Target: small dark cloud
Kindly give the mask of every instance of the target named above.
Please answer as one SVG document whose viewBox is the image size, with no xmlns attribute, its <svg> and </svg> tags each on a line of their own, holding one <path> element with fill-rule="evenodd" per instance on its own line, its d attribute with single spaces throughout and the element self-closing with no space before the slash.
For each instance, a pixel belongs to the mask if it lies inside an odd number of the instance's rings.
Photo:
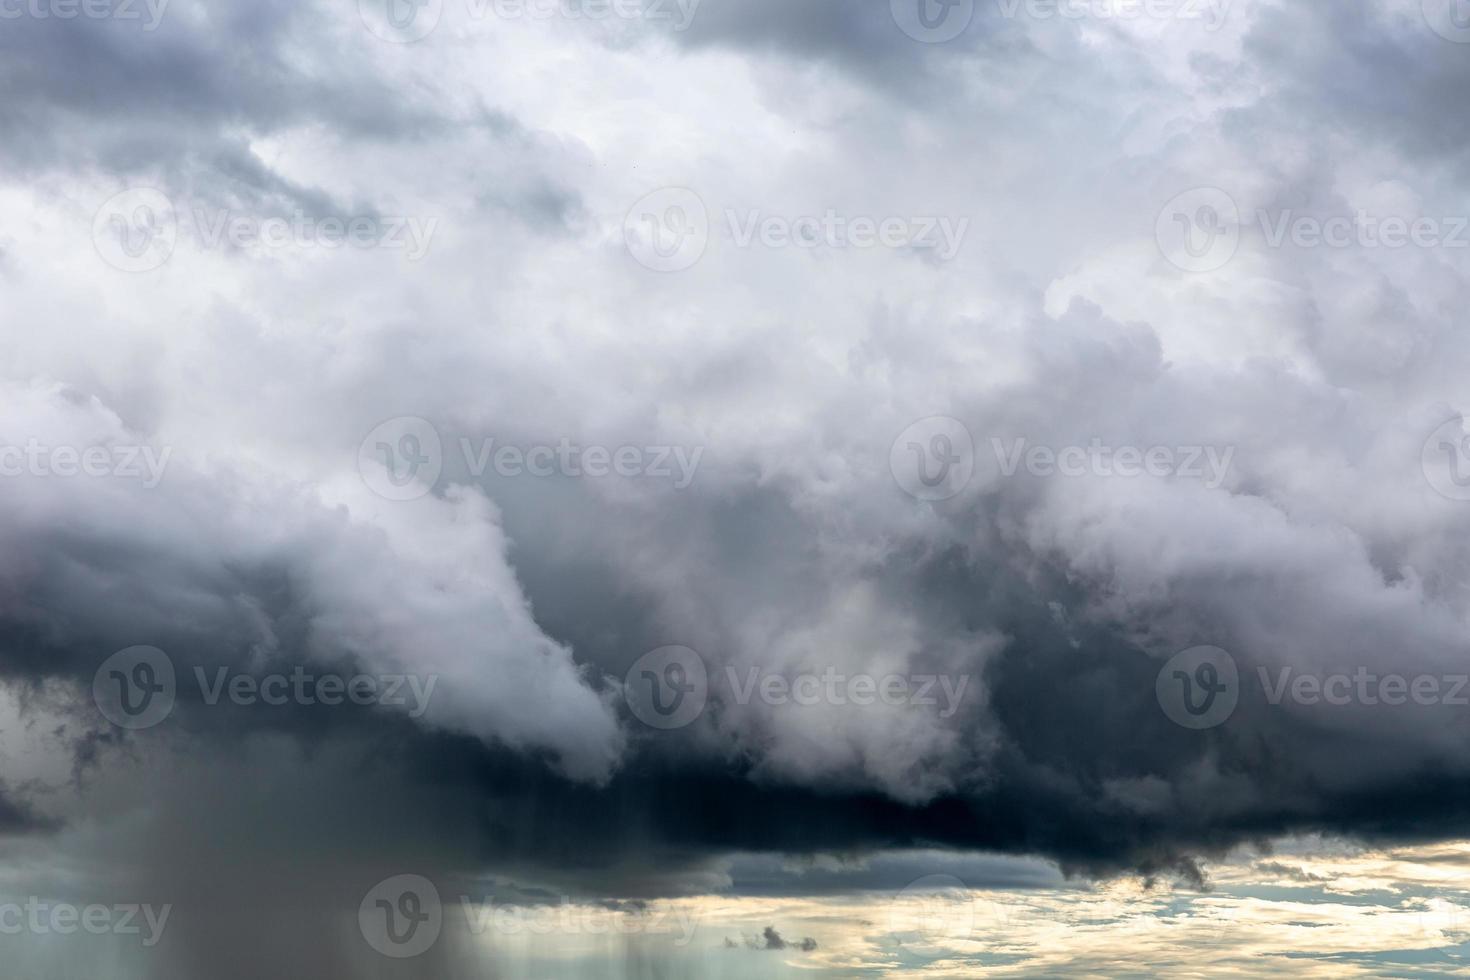
<svg viewBox="0 0 1470 980">
<path fill-rule="evenodd" d="M 767 950 L 782 950 L 790 948 L 806 952 L 814 951 L 817 947 L 817 942 L 810 937 L 794 942 L 786 941 L 773 926 L 768 926 L 764 929 L 761 939 L 763 944 L 760 948 Z"/>
<path fill-rule="evenodd" d="M 1255 868 L 1260 872 L 1306 883 L 1324 883 L 1332 880 L 1331 876 L 1318 875 L 1299 867 L 1273 861 L 1256 862 Z"/>
</svg>

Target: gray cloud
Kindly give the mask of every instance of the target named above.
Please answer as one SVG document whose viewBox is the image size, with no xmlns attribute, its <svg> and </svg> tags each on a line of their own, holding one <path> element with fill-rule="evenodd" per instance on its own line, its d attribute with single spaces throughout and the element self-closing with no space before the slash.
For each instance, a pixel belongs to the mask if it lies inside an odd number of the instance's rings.
<svg viewBox="0 0 1470 980">
<path fill-rule="evenodd" d="M 0 446 L 148 446 L 172 454 L 159 483 L 24 474 L 0 482 L 0 674 L 19 701 L 5 736 L 34 737 L 56 752 L 55 772 L 6 778 L 0 828 L 57 865 L 92 860 L 99 882 L 179 902 L 179 925 L 149 976 L 212 974 L 222 948 L 238 974 L 364 975 L 379 966 L 354 933 L 355 902 L 379 879 L 413 871 L 455 889 L 547 902 L 562 894 L 612 903 L 724 892 L 778 896 L 899 890 L 930 873 L 1013 889 L 1069 887 L 1063 875 L 1139 874 L 1205 888 L 1209 861 L 1237 845 L 1312 830 L 1386 842 L 1462 836 L 1467 815 L 1462 707 L 1268 698 L 1279 673 L 1463 674 L 1466 607 L 1463 512 L 1424 478 L 1424 440 L 1463 404 L 1465 252 L 1273 247 L 1248 227 L 1232 260 L 1208 274 L 1184 273 L 1153 240 L 1165 203 L 1192 187 L 1221 187 L 1243 213 L 1454 215 L 1464 194 L 1455 93 L 1470 50 L 1433 34 L 1411 4 L 1380 2 L 1330 17 L 1303 1 L 1237 4 L 1224 26 L 1003 18 L 984 4 L 961 38 L 929 46 L 904 35 L 883 5 L 704 2 L 688 31 L 601 32 L 578 22 L 476 22 L 455 6 L 419 45 L 381 43 L 346 9 L 273 3 L 205 8 L 178 1 L 156 33 L 109 23 L 22 20 L 0 32 L 0 128 L 11 175 L 0 182 L 0 285 L 7 291 Z M 123 185 L 156 184 L 180 211 L 225 206 L 242 215 L 403 214 L 440 224 L 421 260 L 369 249 L 210 248 L 186 227 L 162 268 L 134 275 L 106 266 L 89 237 L 96 209 Z M 951 262 L 900 249 L 739 247 L 726 218 L 749 208 L 773 215 L 953 216 L 973 228 Z M 434 674 L 437 693 L 421 717 L 382 706 L 207 704 L 193 670 L 265 675 L 295 669 Z M 478 473 L 463 447 L 565 444 L 700 451 L 692 481 Z M 995 444 L 1200 448 L 1226 459 L 1218 480 L 1006 472 Z M 132 734 L 110 725 L 90 701 L 94 671 L 113 652 L 142 643 L 167 651 L 184 681 L 167 722 Z M 650 272 L 622 245 L 631 203 L 673 184 L 695 192 L 715 228 L 700 263 L 676 275 Z M 385 500 L 359 472 L 359 445 L 385 418 L 422 417 L 442 439 L 442 476 L 420 500 Z M 741 679 L 823 674 L 963 679 L 954 704 L 855 704 L 738 697 Z M 1161 709 L 1155 683 L 1172 655 L 1204 643 L 1228 650 L 1239 671 L 1239 705 L 1218 727 L 1187 730 Z M 671 732 L 645 726 L 624 696 L 629 670 L 652 649 L 693 648 L 712 677 L 704 712 Z M 905 492 L 890 456 L 901 433 L 934 415 L 959 419 L 974 439 L 974 473 L 958 494 L 930 503 Z M 451 937 L 419 966 L 446 973 L 475 962 L 472 944 Z M 281 941 L 261 950 L 249 937 L 262 920 Z M 770 927 L 764 946 L 799 948 Z"/>
</svg>

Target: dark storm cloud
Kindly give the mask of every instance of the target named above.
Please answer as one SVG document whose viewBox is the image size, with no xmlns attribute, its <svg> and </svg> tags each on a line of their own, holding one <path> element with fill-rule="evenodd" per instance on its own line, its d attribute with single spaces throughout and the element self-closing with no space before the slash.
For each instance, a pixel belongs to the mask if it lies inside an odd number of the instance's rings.
<svg viewBox="0 0 1470 980">
<path fill-rule="evenodd" d="M 312 664 L 317 674 L 347 667 L 394 676 L 460 675 L 419 716 L 442 711 L 458 725 L 492 724 L 499 738 L 509 736 L 508 715 L 519 715 L 545 749 L 561 743 L 570 766 L 593 780 L 609 771 L 622 739 L 600 697 L 586 687 L 579 667 L 536 627 L 511 576 L 484 575 L 503 542 L 483 499 L 432 502 L 460 509 L 460 526 L 428 554 L 419 552 L 427 540 L 411 524 L 355 526 L 320 502 L 281 486 L 255 488 L 277 498 L 276 521 L 294 509 L 301 525 L 248 528 L 262 512 L 242 504 L 241 488 L 228 479 L 161 467 L 157 487 L 120 479 L 106 495 L 93 495 L 84 484 L 7 481 L 1 489 L 14 519 L 5 534 L 9 563 L 1 594 L 7 643 L 0 671 L 34 686 L 48 678 L 85 680 L 113 652 L 140 645 L 159 648 L 175 665 L 180 716 L 187 720 L 219 666 L 249 667 L 266 675 Z M 105 440 L 136 444 L 147 441 L 94 401 L 47 385 L 10 389 L 8 423 L 49 444 L 80 445 Z M 400 618 L 414 600 L 401 582 L 389 587 L 394 570 L 415 553 L 439 566 L 455 551 L 477 571 L 425 578 L 418 596 L 443 634 L 434 640 L 413 617 Z M 402 659 L 409 642 L 437 646 L 436 667 Z M 198 717 L 230 729 L 233 703 L 227 698 Z M 387 635 L 368 623 L 385 615 L 410 631 L 383 645 Z M 582 704 L 546 715 L 559 691 Z M 460 700 L 473 687 L 505 709 Z M 573 733 L 590 725 L 603 731 L 589 743 Z M 524 704 L 523 691 L 539 689 L 537 708 Z M 396 533 L 404 553 L 387 559 Z M 83 702 L 80 718 L 101 721 Z M 375 647 L 384 659 L 368 669 Z M 45 515 L 68 511 L 64 523 Z"/>
<path fill-rule="evenodd" d="M 1400 6 L 1373 3 L 1355 4 L 1330 11 L 1313 3 L 1291 2 L 1266 6 L 1245 42 L 1255 65 L 1275 82 L 1270 98 L 1242 112 L 1238 130 L 1243 138 L 1284 125 L 1287 119 L 1317 136 L 1392 141 L 1414 157 L 1438 159 L 1463 171 L 1470 162 L 1470 119 L 1459 96 L 1470 86 L 1470 63 L 1465 46 L 1434 33 L 1419 2 Z M 1423 10 L 1448 9 L 1454 5 L 1427 2 Z"/>
<path fill-rule="evenodd" d="M 1047 855 L 1071 872 L 1170 874 L 1201 881 L 1192 857 L 1287 831 L 1338 830 L 1388 838 L 1450 832 L 1465 819 L 1468 801 L 1457 770 L 1416 745 L 1416 732 L 1384 729 L 1385 712 L 1366 712 L 1370 726 L 1346 732 L 1254 702 L 1218 731 L 1186 733 L 1163 716 L 1153 690 L 1161 659 L 1094 608 L 1107 595 L 1020 537 L 990 534 L 986 546 L 898 547 L 862 571 L 875 600 L 925 627 L 913 648 L 913 668 L 973 671 L 988 696 L 962 705 L 942 754 L 920 756 L 936 772 L 928 790 L 914 795 L 921 773 L 796 764 L 816 747 L 775 734 L 747 742 L 736 704 L 716 703 L 699 725 L 674 733 L 647 733 L 621 708 L 620 723 L 634 738 L 605 785 L 559 777 L 545 763 L 590 743 L 576 728 L 593 697 L 567 689 L 580 708 L 534 700 L 550 729 L 508 715 L 522 689 L 481 718 L 492 739 L 426 733 L 389 713 L 297 706 L 278 711 L 199 704 L 198 689 L 182 684 L 178 713 L 161 735 L 203 737 L 201 752 L 223 752 L 245 733 L 286 735 L 303 743 L 374 747 L 337 772 L 331 797 L 351 801 L 356 780 L 416 805 L 403 811 L 282 794 L 272 819 L 254 824 L 262 849 L 304 854 L 362 843 L 380 857 L 435 867 L 477 862 L 514 868 L 593 893 L 648 896 L 709 889 L 708 863 L 727 853 L 824 854 L 938 847 Z M 12 514 L 44 515 L 53 507 L 74 507 L 67 525 L 39 522 L 10 529 L 4 669 L 16 680 L 71 679 L 80 691 L 79 715 L 101 725 L 85 698 L 92 674 L 106 654 L 137 642 L 164 647 L 185 675 L 194 665 L 249 664 L 253 674 L 303 663 L 345 671 L 368 662 L 322 625 L 370 614 L 343 585 L 388 559 L 372 536 L 283 496 L 277 520 L 295 508 L 300 540 L 259 548 L 250 523 L 213 528 L 204 518 L 233 494 L 222 486 L 177 471 L 152 495 L 118 495 L 100 510 L 84 497 L 17 495 L 11 483 Z M 833 589 L 804 529 L 806 517 L 780 491 L 752 489 L 714 501 L 694 494 L 671 498 L 652 524 L 619 522 L 604 502 L 569 484 L 573 508 L 557 507 L 542 486 L 530 497 L 496 492 L 518 545 L 511 553 L 542 631 L 574 650 L 588 685 L 605 693 L 643 652 L 669 642 L 693 642 L 717 666 L 738 651 L 744 613 L 781 608 L 788 632 L 817 624 Z M 697 603 L 692 616 L 670 619 L 667 595 L 643 577 L 618 574 L 619 560 L 667 531 L 699 546 L 702 569 L 681 576 L 680 601 Z M 1018 489 L 948 513 L 954 527 L 1022 527 L 1039 501 Z M 1253 637 L 1230 621 L 1237 604 L 1203 571 L 1202 590 L 1175 614 L 1205 611 L 1215 621 L 1209 639 L 1247 655 Z M 1008 638 L 999 652 L 969 660 L 957 641 L 984 629 Z M 408 601 L 400 586 L 369 578 L 366 599 L 393 607 Z M 1280 607 L 1314 602 L 1309 568 Z M 106 743 L 89 740 L 84 777 L 107 764 Z M 806 888 L 861 888 L 861 877 L 808 878 Z M 448 852 L 434 857 L 396 849 L 410 840 L 431 840 Z M 87 401 L 73 398 L 61 420 L 92 419 Z M 527 743 L 525 755 L 503 752 L 493 736 Z M 677 552 L 666 544 L 646 551 L 661 566 Z M 466 676 L 442 689 L 452 697 L 474 686 Z M 1251 593 L 1253 615 L 1271 614 L 1264 596 Z M 1425 711 L 1409 719 L 1433 729 L 1440 714 Z M 1051 355 L 1052 373 L 1065 371 L 1067 358 Z M 146 749 L 148 733 L 119 740 Z M 504 676 L 491 672 L 483 682 L 504 689 Z M 429 644 L 421 670 L 443 649 Z"/>
<path fill-rule="evenodd" d="M 350 55 L 304 41 L 330 26 L 319 7 L 282 2 L 210 4 L 206 7 L 181 1 L 169 4 L 155 31 L 146 31 L 136 22 L 114 20 L 9 18 L 0 34 L 0 84 L 12 95 L 0 109 L 5 154 L 13 163 L 29 168 L 96 165 L 127 172 L 151 165 L 176 164 L 188 153 L 212 154 L 231 128 L 265 131 L 323 119 L 344 133 L 393 139 L 440 123 L 427 105 L 413 105 Z"/>
<path fill-rule="evenodd" d="M 875 68 L 915 64 L 925 48 L 901 32 L 886 3 L 857 3 L 846 0 L 817 0 L 809 3 L 793 4 L 770 0 L 743 3 L 732 0 L 703 0 L 693 21 L 680 39 L 695 45 L 719 43 L 776 50 L 805 57 L 832 57 L 854 65 L 879 63 Z"/>
<path fill-rule="evenodd" d="M 733 852 L 812 854 L 932 847 L 1046 854 L 1073 871 L 1197 874 L 1188 857 L 1274 834 L 1313 829 L 1430 837 L 1463 821 L 1469 800 L 1452 772 L 1401 771 L 1397 746 L 1375 747 L 1373 736 L 1351 749 L 1352 768 L 1377 773 L 1343 790 L 1319 784 L 1343 749 L 1342 737 L 1262 719 L 1259 727 L 1182 735 L 1152 701 L 1158 660 L 1103 630 L 1060 625 L 1052 611 L 1041 596 L 942 560 L 922 571 L 916 589 L 939 609 L 952 600 L 981 621 L 1000 623 L 1016 640 L 987 672 L 1004 748 L 975 779 L 922 805 L 904 805 L 880 793 L 754 781 L 746 765 L 700 754 L 680 733 L 660 737 L 602 788 L 561 780 L 536 759 L 492 751 L 470 738 L 425 735 L 413 726 L 370 713 L 295 707 L 277 713 L 182 704 L 175 732 L 189 731 L 222 751 L 241 733 L 277 731 L 311 744 L 361 744 L 361 760 L 332 775 L 348 782 L 299 800 L 283 793 L 270 820 L 252 825 L 263 849 L 354 851 L 352 840 L 381 840 L 376 857 L 434 866 L 468 859 L 522 869 L 594 893 L 659 895 L 706 888 L 699 871 L 712 857 Z M 201 641 L 163 626 L 166 608 L 208 608 L 197 575 L 191 601 L 179 590 L 164 602 L 134 594 L 107 628 L 113 635 L 155 637 L 191 664 Z M 233 578 L 222 591 L 248 590 L 285 651 L 301 648 L 303 621 L 287 579 L 275 587 Z M 65 618 L 87 641 L 74 648 L 13 642 L 6 647 L 52 674 L 69 663 L 85 678 L 97 657 L 87 651 L 121 643 L 83 628 L 80 608 Z M 614 626 L 605 638 L 580 649 L 616 660 L 643 648 L 645 626 Z M 416 801 L 407 811 L 351 803 L 359 774 L 389 797 Z M 783 887 L 829 890 L 863 887 L 863 877 L 833 873 L 789 882 Z M 438 858 L 397 849 L 411 840 L 438 842 L 447 851 Z M 1121 788 L 1151 786 L 1148 808 L 1136 807 Z M 1211 779 L 1192 774 L 1204 760 L 1218 773 Z M 108 624 L 109 608 L 93 603 L 91 615 Z M 650 866 L 680 872 L 672 877 L 647 876 Z M 137 617 L 150 608 L 159 611 L 159 623 Z M 119 564 L 137 568 L 136 556 L 119 555 Z M 52 607 L 63 593 L 39 592 Z"/>
<path fill-rule="evenodd" d="M 114 24 L 25 22 L 0 32 L 3 152 L 26 172 L 167 170 L 172 185 L 267 212 L 341 208 L 350 192 L 286 178 L 254 154 L 252 137 L 315 125 L 361 148 L 405 143 L 402 166 L 461 191 L 468 244 L 434 274 L 406 274 L 402 308 L 373 308 L 377 269 L 292 289 L 285 276 L 249 281 L 215 310 L 139 303 L 161 349 L 119 383 L 4 385 L 6 443 L 147 441 L 167 430 L 215 461 L 242 445 L 240 467 L 179 460 L 159 488 L 8 479 L 0 488 L 0 676 L 63 720 L 74 785 L 93 801 L 66 815 L 74 832 L 102 824 L 91 856 L 130 855 L 118 876 L 178 903 L 181 927 L 163 950 L 167 976 L 354 975 L 379 967 L 354 935 L 355 904 L 378 879 L 413 871 L 466 894 L 637 900 L 725 891 L 779 896 L 891 890 L 943 872 L 974 886 L 1057 887 L 1049 865 L 978 864 L 973 852 L 1042 857 L 1077 875 L 1141 874 L 1205 885 L 1203 859 L 1280 834 L 1322 830 L 1393 842 L 1464 834 L 1470 815 L 1460 718 L 1451 707 L 1317 711 L 1265 703 L 1255 673 L 1285 665 L 1446 671 L 1463 661 L 1457 519 L 1423 505 L 1410 407 L 1339 387 L 1335 365 L 1383 367 L 1360 349 L 1304 367 L 1254 349 L 1221 365 L 1160 335 L 1188 315 L 1163 304 L 1154 322 L 1027 294 L 1022 313 L 1005 309 L 1006 291 L 943 305 L 945 283 L 924 266 L 916 312 L 886 287 L 858 314 L 778 305 L 825 302 L 826 255 L 768 282 L 748 252 L 727 295 L 707 277 L 624 287 L 640 270 L 600 239 L 560 266 L 552 247 L 525 260 L 513 224 L 570 249 L 629 203 L 594 185 L 615 142 L 601 114 L 581 134 L 543 135 L 470 99 L 454 115 L 434 69 L 459 51 L 447 26 L 421 49 L 382 48 L 344 11 L 277 2 L 189 8 L 178 0 L 165 24 L 147 36 Z M 1292 2 L 1268 9 L 1246 36 L 1251 66 L 1231 69 L 1219 53 L 1188 59 L 1187 79 L 1211 99 L 1270 76 L 1272 99 L 1224 107 L 1196 132 L 1173 118 L 1158 127 L 1213 161 L 1212 126 L 1262 158 L 1298 117 L 1454 161 L 1465 136 L 1450 99 L 1470 60 L 1422 27 Z M 768 57 L 799 69 L 818 61 L 910 93 L 914 119 L 969 113 L 964 89 L 924 84 L 973 60 L 1038 67 L 1027 24 L 997 24 L 988 4 L 954 43 L 925 46 L 902 33 L 884 4 L 705 0 L 681 45 Z M 1236 447 L 1236 469 L 1218 494 L 1177 483 L 977 479 L 968 495 L 932 506 L 902 495 L 888 453 L 904 425 L 941 411 L 970 420 L 984 455 L 989 434 Z M 713 671 L 843 669 L 941 674 L 971 682 L 953 715 L 739 704 L 725 686 L 687 729 L 652 732 L 622 702 L 621 682 L 640 656 L 671 643 L 694 647 Z M 1008 78 L 979 101 L 1009 124 L 966 127 L 1001 142 L 1046 129 L 1049 149 L 1134 129 L 1132 94 L 1164 74 L 1138 50 L 1088 59 L 1066 23 L 1050 42 L 1081 62 L 1047 66 L 1080 92 L 1034 100 Z M 477 478 L 453 458 L 457 436 L 531 445 L 550 433 L 615 444 L 708 444 L 700 479 L 688 491 L 592 481 Z M 298 666 L 336 672 L 408 670 L 443 674 L 433 708 L 420 719 L 375 706 L 205 704 L 192 669 L 282 673 Z M 357 438 L 399 410 L 441 425 L 451 452 L 437 493 L 410 505 L 370 498 L 349 462 Z M 138 643 L 166 650 L 184 680 L 171 718 L 131 735 L 109 725 L 90 702 L 94 673 L 109 654 Z M 1162 712 L 1154 684 L 1169 655 L 1202 642 L 1233 652 L 1250 695 L 1219 728 L 1189 732 Z M 0 794 L 0 831 L 62 830 L 45 794 L 18 780 Z M 820 180 L 889 185 L 876 149 L 819 161 Z M 1122 189 L 1088 172 L 1086 201 L 1138 200 L 1149 153 L 1129 151 Z M 1007 154 L 964 143 L 952 151 L 966 194 Z M 693 140 L 684 123 L 633 141 L 640 166 Z M 1155 220 L 1147 208 L 1100 218 L 1108 243 Z M 582 90 L 518 95 L 564 118 Z M 1226 300 L 1286 290 L 1285 273 L 1232 286 Z M 412 970 L 450 975 L 460 951 L 448 942 Z M 61 374 L 105 373 L 35 348 L 23 353 Z M 1021 155 L 1019 188 L 1064 194 Z M 1336 278 L 1296 306 L 1311 316 L 1344 291 Z M 1450 326 L 1416 324 L 1441 362 Z M 961 281 L 1010 258 L 1002 239 Z M 1176 288 L 1178 277 L 1148 273 L 1129 285 Z M 531 281 L 549 309 L 525 301 L 519 280 Z M 839 109 L 850 137 L 869 117 Z M 1357 510 L 1361 486 L 1390 488 Z"/>
<path fill-rule="evenodd" d="M 1305 883 L 1320 883 L 1332 880 L 1329 876 L 1316 874 L 1299 867 L 1272 861 L 1257 862 L 1255 866 L 1259 871 Z"/>
<path fill-rule="evenodd" d="M 999 611 L 1017 641 L 990 669 L 1006 747 L 975 782 L 916 807 L 881 794 L 755 780 L 743 765 L 700 755 L 676 735 L 626 763 L 605 788 L 565 780 L 534 755 L 508 753 L 467 737 L 432 733 L 390 714 L 289 706 L 279 714 L 184 705 L 168 726 L 97 749 L 79 779 L 106 800 L 128 792 L 107 784 L 132 770 L 125 760 L 177 742 L 183 757 L 131 789 L 151 802 L 142 838 L 125 831 L 113 846 L 150 855 L 134 877 L 146 895 L 166 896 L 178 905 L 176 928 L 160 952 L 160 976 L 186 976 L 208 964 L 217 948 L 241 948 L 245 931 L 267 930 L 278 941 L 239 954 L 216 975 L 245 977 L 307 961 L 331 977 L 361 969 L 350 927 L 333 925 L 377 879 L 406 870 L 431 876 L 446 894 L 479 894 L 465 871 L 490 867 L 558 894 L 650 898 L 732 888 L 754 894 L 811 894 L 901 887 L 924 874 L 953 873 L 970 885 L 1055 885 L 1042 877 L 986 875 L 940 856 L 874 875 L 861 869 L 758 874 L 721 871 L 720 857 L 731 853 L 863 855 L 892 849 L 943 848 L 1049 855 L 1073 872 L 1105 874 L 1131 870 L 1201 882 L 1192 856 L 1284 832 L 1313 829 L 1392 839 L 1429 839 L 1464 825 L 1470 800 L 1452 773 L 1406 772 L 1340 791 L 1314 784 L 1302 767 L 1325 773 L 1345 743 L 1308 729 L 1179 734 L 1151 701 L 1157 660 L 1103 631 L 1062 625 L 1040 597 L 942 559 L 921 575 L 920 590 L 938 605 L 954 600 L 987 622 Z M 223 591 L 253 594 L 285 651 L 302 643 L 292 584 L 234 578 Z M 31 671 L 52 675 L 72 663 L 86 685 L 87 650 L 19 643 L 6 649 L 29 652 Z M 96 607 L 101 622 L 120 615 L 130 635 L 162 636 L 189 663 L 190 638 L 102 605 Z M 1119 784 L 1155 786 L 1142 813 L 1115 789 Z M 615 611 L 600 620 L 636 650 L 640 627 L 617 626 Z M 172 594 L 173 608 L 207 608 L 198 582 L 192 603 Z M 447 970 L 458 947 L 446 941 L 433 960 Z M 1374 750 L 1367 738 L 1348 752 L 1356 767 Z M 1190 774 L 1205 759 L 1220 775 L 1212 781 Z M 71 551 L 65 562 L 96 570 L 96 563 Z M 44 607 L 56 608 L 62 593 L 39 592 Z M 118 641 L 84 631 L 89 647 Z M 64 619 L 82 627 L 82 609 L 70 608 Z M 591 651 L 624 645 L 606 638 Z M 128 608 L 151 609 L 134 594 Z"/>
<path fill-rule="evenodd" d="M 41 816 L 21 798 L 21 793 L 0 782 L 0 835 L 15 835 L 40 833 L 55 829 L 58 825 L 55 821 Z"/>
<path fill-rule="evenodd" d="M 979 0 L 972 5 L 962 1 L 951 6 L 929 4 L 940 25 L 953 21 L 958 35 L 941 43 L 926 43 L 905 32 L 887 2 L 874 3 L 833 0 L 787 3 L 776 0 L 702 0 L 688 28 L 671 36 L 694 49 L 720 47 L 795 58 L 808 63 L 830 63 L 877 83 L 907 92 L 919 100 L 943 87 L 938 77 L 952 77 L 959 60 L 977 55 L 1001 64 L 1035 52 L 1020 23 L 1001 19 L 994 4 Z M 929 0 L 911 0 L 915 9 Z"/>
<path fill-rule="evenodd" d="M 251 141 L 305 127 L 322 126 L 369 158 L 384 148 L 432 140 L 450 131 L 481 132 L 493 143 L 511 149 L 533 138 L 519 122 L 480 102 L 456 100 L 433 71 L 424 71 L 414 86 L 390 84 L 374 62 L 386 46 L 366 33 L 354 6 L 280 2 L 205 4 L 171 0 L 153 31 L 133 21 L 20 17 L 6 20 L 0 34 L 0 84 L 10 95 L 0 107 L 0 154 L 13 171 L 37 173 L 59 170 L 104 172 L 163 188 L 181 204 L 187 199 L 268 216 L 298 209 L 310 216 L 375 215 L 375 203 L 341 199 L 340 192 L 299 184 L 279 174 Z M 545 175 L 529 190 L 497 181 L 505 205 L 541 224 L 576 212 L 576 195 Z"/>
<path fill-rule="evenodd" d="M 804 952 L 809 952 L 818 948 L 815 940 L 809 937 L 803 939 L 798 942 L 787 942 L 773 926 L 766 926 L 760 938 L 761 948 L 768 950 L 784 950 L 790 948 L 798 949 Z"/>
</svg>

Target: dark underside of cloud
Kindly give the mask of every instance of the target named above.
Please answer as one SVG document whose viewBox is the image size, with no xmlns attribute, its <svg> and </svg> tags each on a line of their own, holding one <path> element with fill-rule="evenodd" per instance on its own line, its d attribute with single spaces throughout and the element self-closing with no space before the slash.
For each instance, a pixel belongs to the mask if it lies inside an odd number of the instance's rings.
<svg viewBox="0 0 1470 980">
<path fill-rule="evenodd" d="M 1215 731 L 1180 733 L 1153 701 L 1158 660 L 1101 630 L 1062 629 L 1034 595 L 942 560 L 910 587 L 959 621 L 969 614 L 1017 638 L 982 669 L 994 726 L 972 734 L 995 742 L 982 771 L 921 803 L 905 802 L 886 792 L 820 779 L 800 783 L 760 773 L 754 759 L 707 751 L 686 732 L 646 733 L 604 786 L 566 778 L 551 769 L 553 758 L 424 728 L 378 708 L 206 706 L 182 684 L 179 709 L 159 731 L 135 735 L 97 727 L 87 703 L 78 708 L 78 778 L 83 782 L 156 741 L 206 765 L 237 765 L 235 745 L 259 743 L 263 754 L 249 757 L 252 787 L 280 765 L 285 787 L 310 775 L 310 794 L 273 793 L 269 811 L 253 815 L 249 834 L 263 851 L 303 857 L 374 840 L 373 864 L 404 861 L 446 872 L 513 865 L 595 895 L 652 897 L 701 891 L 709 861 L 732 853 L 765 852 L 795 856 L 931 848 L 1039 855 L 1057 860 L 1068 873 L 1165 875 L 1202 885 L 1195 859 L 1290 832 L 1337 832 L 1384 840 L 1420 840 L 1457 834 L 1470 820 L 1470 784 L 1453 772 L 1400 765 L 1402 748 L 1376 734 L 1321 733 L 1265 712 Z M 224 662 L 190 655 L 214 649 L 200 636 L 151 625 L 87 630 L 78 608 L 66 620 L 82 641 L 73 646 L 46 642 L 41 629 L 8 632 L 6 666 L 15 682 L 73 664 L 76 689 L 85 690 L 102 651 L 143 633 L 172 650 L 180 675 Z M 290 626 L 306 619 L 282 569 L 276 590 L 258 592 L 287 648 L 252 668 L 261 675 L 291 671 Z M 613 675 L 645 649 L 637 639 L 649 626 L 624 614 L 582 628 L 611 630 L 635 642 L 596 667 Z M 214 828 L 246 802 L 220 786 L 222 797 L 193 800 Z M 543 624 L 557 640 L 558 600 L 532 591 Z M 12 829 L 28 829 L 23 809 L 4 809 Z M 584 596 L 577 609 L 612 607 L 615 599 Z M 1189 789 L 1203 763 L 1210 769 L 1199 795 Z M 322 757 L 352 760 L 336 769 L 317 766 Z M 577 571 L 563 568 L 562 603 Z M 357 670 L 349 658 L 334 666 L 344 676 Z M 840 876 L 822 887 L 843 888 Z"/>
</svg>

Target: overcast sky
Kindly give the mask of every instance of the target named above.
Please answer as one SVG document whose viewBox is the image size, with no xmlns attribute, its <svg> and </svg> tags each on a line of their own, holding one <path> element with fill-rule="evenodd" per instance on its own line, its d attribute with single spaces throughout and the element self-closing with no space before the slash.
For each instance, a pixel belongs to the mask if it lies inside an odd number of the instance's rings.
<svg viewBox="0 0 1470 980">
<path fill-rule="evenodd" d="M 1470 265 L 1470 7 L 1455 0 L 621 0 L 0 0 L 0 954 L 39 976 L 192 977 L 606 976 L 953 975 L 1220 969 L 1398 976 L 1461 969 L 1470 935 L 1463 838 L 1470 837 L 1470 402 L 1464 309 Z"/>
</svg>

